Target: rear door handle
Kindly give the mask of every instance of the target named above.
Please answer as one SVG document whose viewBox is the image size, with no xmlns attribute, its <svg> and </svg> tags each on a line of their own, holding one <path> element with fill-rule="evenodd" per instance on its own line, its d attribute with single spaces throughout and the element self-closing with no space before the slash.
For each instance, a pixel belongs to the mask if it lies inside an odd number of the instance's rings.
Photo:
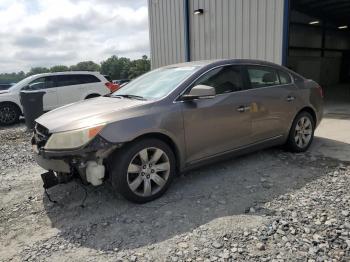
<svg viewBox="0 0 350 262">
<path fill-rule="evenodd" d="M 290 102 L 295 100 L 297 98 L 294 96 L 288 96 L 286 99 L 286 101 Z"/>
<path fill-rule="evenodd" d="M 237 111 L 241 113 L 245 112 L 249 110 L 250 110 L 251 107 L 249 106 L 239 106 L 238 108 L 237 106 Z"/>
</svg>

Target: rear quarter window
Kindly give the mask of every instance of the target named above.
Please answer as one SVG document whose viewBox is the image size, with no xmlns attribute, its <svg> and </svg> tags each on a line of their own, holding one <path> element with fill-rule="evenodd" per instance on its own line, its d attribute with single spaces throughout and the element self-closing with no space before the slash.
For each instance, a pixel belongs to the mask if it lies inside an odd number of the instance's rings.
<svg viewBox="0 0 350 262">
<path fill-rule="evenodd" d="M 292 75 L 294 82 L 298 83 L 299 81 L 299 83 L 304 81 L 304 79 L 296 74 L 292 74 Z"/>
<path fill-rule="evenodd" d="M 280 70 L 278 71 L 280 82 L 282 85 L 285 84 L 290 84 L 292 82 L 291 78 L 289 74 L 283 71 Z"/>
<path fill-rule="evenodd" d="M 93 75 L 77 75 L 78 82 L 81 84 L 96 83 L 101 81 L 95 76 Z"/>
</svg>

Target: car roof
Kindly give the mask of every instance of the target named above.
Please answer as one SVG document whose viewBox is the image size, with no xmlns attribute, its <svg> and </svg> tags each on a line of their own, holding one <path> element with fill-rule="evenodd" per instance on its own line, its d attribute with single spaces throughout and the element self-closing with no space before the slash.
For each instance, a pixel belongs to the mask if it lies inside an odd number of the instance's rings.
<svg viewBox="0 0 350 262">
<path fill-rule="evenodd" d="M 270 62 L 261 60 L 249 59 L 215 59 L 211 60 L 204 60 L 187 62 L 169 65 L 164 67 L 165 68 L 179 67 L 196 66 L 202 67 L 210 65 L 217 66 L 215 65 L 233 64 L 238 64 L 236 65 L 243 64 L 250 64 L 265 65 L 278 67 L 282 67 L 283 66 Z"/>
<path fill-rule="evenodd" d="M 57 75 L 64 75 L 81 74 L 85 74 L 102 75 L 99 72 L 95 71 L 65 71 L 63 72 L 46 73 L 36 74 L 32 76 L 35 77 L 33 76 L 37 77 L 52 76 Z"/>
</svg>

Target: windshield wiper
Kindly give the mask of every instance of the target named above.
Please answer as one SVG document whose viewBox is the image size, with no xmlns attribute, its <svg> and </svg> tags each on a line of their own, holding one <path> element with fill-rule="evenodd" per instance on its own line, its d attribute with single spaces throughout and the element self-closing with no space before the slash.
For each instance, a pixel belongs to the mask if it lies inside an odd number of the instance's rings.
<svg viewBox="0 0 350 262">
<path fill-rule="evenodd" d="M 126 94 L 123 94 L 119 95 L 111 95 L 111 97 L 123 97 L 131 99 L 143 100 L 147 100 L 147 99 L 141 96 Z"/>
</svg>

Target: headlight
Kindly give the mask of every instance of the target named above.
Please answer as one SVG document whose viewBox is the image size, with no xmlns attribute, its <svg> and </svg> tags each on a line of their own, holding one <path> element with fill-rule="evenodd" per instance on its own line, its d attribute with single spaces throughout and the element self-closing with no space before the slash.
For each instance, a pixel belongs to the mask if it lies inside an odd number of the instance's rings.
<svg viewBox="0 0 350 262">
<path fill-rule="evenodd" d="M 53 133 L 47 142 L 44 148 L 47 149 L 71 149 L 78 148 L 84 145 L 93 139 L 102 129 L 105 125 L 105 124 L 102 125 L 76 130 L 65 132 Z"/>
</svg>

